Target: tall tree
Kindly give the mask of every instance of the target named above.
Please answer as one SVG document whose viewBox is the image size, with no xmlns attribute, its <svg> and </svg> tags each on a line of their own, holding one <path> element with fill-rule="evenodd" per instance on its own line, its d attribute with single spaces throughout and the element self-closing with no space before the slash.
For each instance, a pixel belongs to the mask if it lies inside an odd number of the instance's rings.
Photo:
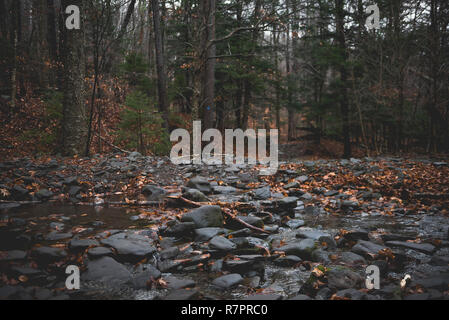
<svg viewBox="0 0 449 320">
<path fill-rule="evenodd" d="M 81 29 L 64 30 L 65 36 L 62 45 L 62 59 L 64 68 L 63 101 L 63 144 L 62 153 L 65 155 L 72 155 L 81 154 L 84 150 L 86 138 L 87 124 L 85 112 L 85 99 L 84 76 L 85 67 L 84 66 L 84 36 L 83 15 L 85 8 L 86 0 L 62 0 L 63 9 L 70 5 L 75 5 L 79 7 L 81 12 L 80 18 L 81 20 Z"/>
</svg>

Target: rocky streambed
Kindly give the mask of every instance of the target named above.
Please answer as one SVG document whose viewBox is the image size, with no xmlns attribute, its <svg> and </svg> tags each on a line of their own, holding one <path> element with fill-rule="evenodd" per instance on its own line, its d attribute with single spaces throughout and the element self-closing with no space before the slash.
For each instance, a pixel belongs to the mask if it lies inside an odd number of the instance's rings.
<svg viewBox="0 0 449 320">
<path fill-rule="evenodd" d="M 259 167 L 239 166 L 173 166 L 167 158 L 143 157 L 136 153 L 129 155 L 98 156 L 84 159 L 25 159 L 1 163 L 0 204 L 0 299 L 176 299 L 295 299 L 299 300 L 320 299 L 449 299 L 449 269 L 448 166 L 442 159 L 407 160 L 398 158 L 304 161 L 283 163 L 277 174 L 269 177 L 259 176 Z M 66 269 L 71 264 L 81 269 L 81 289 L 72 291 L 65 289 Z M 367 265 L 380 269 L 380 289 L 367 290 L 365 282 Z"/>
</svg>

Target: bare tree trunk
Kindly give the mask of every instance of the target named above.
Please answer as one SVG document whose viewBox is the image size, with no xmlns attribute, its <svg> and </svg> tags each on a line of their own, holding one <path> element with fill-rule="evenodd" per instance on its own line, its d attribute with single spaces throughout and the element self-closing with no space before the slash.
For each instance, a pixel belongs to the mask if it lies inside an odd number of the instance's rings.
<svg viewBox="0 0 449 320">
<path fill-rule="evenodd" d="M 160 20 L 160 15 L 159 0 L 151 0 L 152 4 L 153 17 L 155 40 L 155 45 L 156 61 L 158 81 L 159 110 L 161 113 L 164 121 L 163 125 L 168 131 L 168 105 L 167 86 L 166 69 L 163 51 L 162 34 Z"/>
<path fill-rule="evenodd" d="M 342 58 L 339 69 L 340 69 L 341 90 L 340 102 L 343 126 L 344 154 L 344 158 L 350 158 L 351 156 L 350 129 L 349 118 L 349 107 L 348 103 L 347 82 L 347 77 L 346 62 L 347 58 L 346 47 L 344 24 L 345 15 L 344 8 L 344 0 L 335 0 L 336 12 L 336 25 L 337 39 L 341 52 Z"/>
<path fill-rule="evenodd" d="M 212 43 L 215 39 L 215 17 L 216 5 L 215 0 L 202 0 L 205 25 L 203 36 L 204 51 L 204 69 L 202 87 L 202 104 L 203 106 L 202 115 L 204 131 L 213 127 L 213 117 L 215 110 L 215 64 L 216 47 L 214 43 Z"/>
<path fill-rule="evenodd" d="M 86 125 L 85 113 L 84 88 L 84 44 L 83 11 L 85 8 L 85 0 L 62 0 L 63 7 L 70 5 L 78 5 L 81 11 L 81 26 L 80 30 L 66 30 L 62 48 L 62 52 L 64 71 L 64 87 L 63 91 L 64 95 L 63 108 L 63 144 L 62 153 L 68 156 L 80 154 L 84 151 L 87 130 Z"/>
</svg>

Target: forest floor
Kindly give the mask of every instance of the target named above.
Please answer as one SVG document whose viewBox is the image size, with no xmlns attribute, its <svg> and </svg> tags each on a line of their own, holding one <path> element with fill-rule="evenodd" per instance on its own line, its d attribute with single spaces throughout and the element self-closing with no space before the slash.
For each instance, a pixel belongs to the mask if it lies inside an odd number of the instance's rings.
<svg viewBox="0 0 449 320">
<path fill-rule="evenodd" d="M 268 177 L 259 175 L 260 168 L 246 165 L 226 166 L 173 165 L 167 157 L 144 157 L 137 153 L 94 156 L 90 158 L 26 158 L 0 163 L 0 299 L 259 299 L 449 299 L 449 166 L 445 159 L 380 157 L 345 160 L 290 160 L 282 162 L 277 174 Z M 65 269 L 70 264 L 81 268 L 81 290 L 65 290 Z M 380 289 L 367 290 L 365 282 L 365 270 L 370 264 L 380 268 Z"/>
</svg>

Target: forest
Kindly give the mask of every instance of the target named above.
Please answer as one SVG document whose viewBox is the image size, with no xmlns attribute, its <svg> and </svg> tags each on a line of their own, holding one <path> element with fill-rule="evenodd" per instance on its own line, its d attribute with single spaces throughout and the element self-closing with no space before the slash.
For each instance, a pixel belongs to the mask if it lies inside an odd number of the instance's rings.
<svg viewBox="0 0 449 320">
<path fill-rule="evenodd" d="M 204 128 L 280 128 L 283 143 L 304 139 L 339 146 L 331 155 L 349 158 L 353 152 L 364 155 L 407 152 L 446 152 L 448 147 L 449 73 L 448 68 L 448 1 L 376 1 L 380 16 L 379 29 L 366 28 L 371 1 L 318 1 L 306 0 L 264 1 L 12 1 L 4 0 L 0 3 L 1 21 L 1 104 L 2 122 L 0 147 L 3 153 L 85 155 L 106 152 L 114 146 L 147 154 L 166 154 L 168 147 L 167 135 L 174 127 L 190 128 L 193 120 L 202 120 Z M 69 15 L 66 10 L 71 4 L 81 8 L 81 29 L 71 30 L 65 28 Z"/>
<path fill-rule="evenodd" d="M 0 0 L 0 300 L 207 300 L 211 305 L 176 304 L 163 310 L 169 315 L 217 315 L 229 300 L 310 300 L 449 300 L 449 0 Z M 272 318 L 274 310 L 269 306 L 258 309 Z"/>
</svg>

